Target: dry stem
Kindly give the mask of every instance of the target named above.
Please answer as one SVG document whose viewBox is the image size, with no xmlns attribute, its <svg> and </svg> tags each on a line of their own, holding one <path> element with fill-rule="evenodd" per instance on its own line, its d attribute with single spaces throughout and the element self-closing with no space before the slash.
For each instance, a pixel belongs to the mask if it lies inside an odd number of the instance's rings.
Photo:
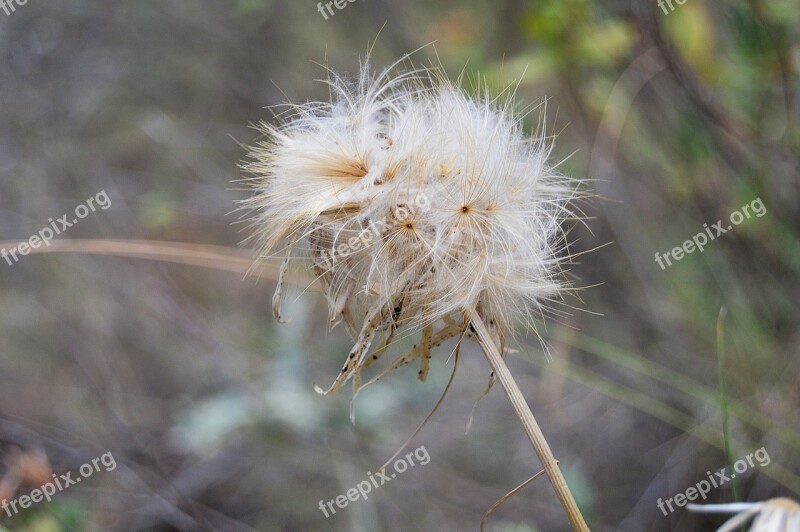
<svg viewBox="0 0 800 532">
<path fill-rule="evenodd" d="M 483 321 L 476 312 L 470 318 L 484 353 L 493 371 L 502 385 L 520 420 L 567 515 L 574 530 L 581 532 L 588 532 L 589 529 L 560 470 L 559 465 L 521 392 L 509 370 Z"/>
</svg>

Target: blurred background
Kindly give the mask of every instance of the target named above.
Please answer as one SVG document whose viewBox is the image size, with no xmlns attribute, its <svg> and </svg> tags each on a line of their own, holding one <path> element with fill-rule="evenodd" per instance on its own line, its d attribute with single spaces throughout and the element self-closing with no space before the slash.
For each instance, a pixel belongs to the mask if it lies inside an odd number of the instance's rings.
<svg viewBox="0 0 800 532">
<path fill-rule="evenodd" d="M 435 41 L 413 57 L 418 65 L 439 59 L 452 77 L 467 69 L 466 84 L 480 76 L 497 91 L 516 79 L 522 106 L 547 101 L 546 129 L 556 136 L 554 158 L 568 175 L 584 179 L 598 197 L 584 207 L 588 227 L 576 226 L 570 273 L 582 290 L 567 298 L 570 314 L 541 328 L 553 358 L 548 359 L 535 336 L 522 337 L 509 363 L 560 463 L 593 531 L 714 530 L 724 517 L 698 517 L 681 508 L 665 517 L 656 505 L 763 446 L 772 461 L 711 492 L 707 502 L 758 501 L 779 496 L 800 498 L 800 7 L 795 0 L 691 0 L 659 6 L 655 0 L 358 0 L 324 18 L 312 0 L 209 0 L 32 0 L 0 14 L 0 239 L 8 250 L 104 190 L 112 203 L 71 227 L 46 250 L 0 266 L 0 497 L 16 499 L 43 482 L 111 451 L 118 465 L 11 517 L 0 513 L 0 526 L 12 531 L 104 530 L 427 531 L 477 530 L 482 514 L 495 500 L 539 470 L 539 463 L 499 385 L 478 405 L 469 435 L 464 434 L 470 411 L 486 385 L 488 368 L 478 348 L 466 344 L 452 388 L 435 416 L 408 448 L 424 446 L 431 458 L 327 519 L 318 505 L 348 491 L 391 456 L 429 413 L 450 377 L 452 343 L 437 349 L 427 383 L 417 382 L 414 367 L 405 367 L 358 396 L 356 425 L 348 421 L 350 391 L 319 397 L 311 386 L 332 382 L 351 343 L 343 329 L 329 331 L 321 295 L 298 285 L 286 297 L 289 325 L 278 325 L 269 314 L 275 268 L 244 278 L 251 253 L 237 246 L 246 235 L 231 212 L 243 196 L 237 164 L 258 135 L 249 125 L 273 117 L 269 105 L 327 98 L 324 65 L 353 74 L 371 43 L 376 68 Z M 561 531 L 569 526 L 547 480 L 540 478 L 502 506 L 486 525 L 493 532 Z M 654 259 L 759 197 L 766 209 L 663 271 Z M 525 122 L 535 129 L 537 112 Z"/>
</svg>

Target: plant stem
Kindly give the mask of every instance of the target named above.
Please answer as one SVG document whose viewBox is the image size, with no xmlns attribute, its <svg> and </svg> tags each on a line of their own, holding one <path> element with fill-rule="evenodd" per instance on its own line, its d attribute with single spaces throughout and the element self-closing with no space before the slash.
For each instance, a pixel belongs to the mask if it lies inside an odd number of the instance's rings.
<svg viewBox="0 0 800 532">
<path fill-rule="evenodd" d="M 536 452 L 560 502 L 565 511 L 574 530 L 581 532 L 588 532 L 589 529 L 560 470 L 558 461 L 554 456 L 526 401 L 503 359 L 498 347 L 493 340 L 483 321 L 477 313 L 473 313 L 470 319 L 484 353 L 492 369 L 503 387 L 531 442 Z"/>
<path fill-rule="evenodd" d="M 726 462 L 731 472 L 734 470 L 734 458 L 730 436 L 729 425 L 728 397 L 726 390 L 725 365 L 724 330 L 724 321 L 727 314 L 727 309 L 724 305 L 719 311 L 716 328 L 717 350 L 717 361 L 719 396 L 719 400 L 721 413 L 724 450 L 726 458 Z M 739 480 L 734 478 L 732 483 L 734 502 L 742 502 L 739 490 Z"/>
</svg>

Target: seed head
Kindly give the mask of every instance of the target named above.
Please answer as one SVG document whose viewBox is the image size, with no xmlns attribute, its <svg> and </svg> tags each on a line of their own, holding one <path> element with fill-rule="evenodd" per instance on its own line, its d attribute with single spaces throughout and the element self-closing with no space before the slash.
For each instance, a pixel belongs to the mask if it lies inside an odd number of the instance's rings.
<svg viewBox="0 0 800 532">
<path fill-rule="evenodd" d="M 531 327 L 566 286 L 559 265 L 567 251 L 563 221 L 572 217 L 570 204 L 576 195 L 575 182 L 561 175 L 547 160 L 552 146 L 542 134 L 531 138 L 523 132 L 521 115 L 514 111 L 511 95 L 500 101 L 484 93 L 467 94 L 433 68 L 395 74 L 393 67 L 374 77 L 365 65 L 355 83 L 334 74 L 328 79 L 333 101 L 292 105 L 279 125 L 261 124 L 257 126 L 267 139 L 252 148 L 243 169 L 254 176 L 247 181 L 255 193 L 245 202 L 263 256 L 285 244 L 286 257 L 272 309 L 279 318 L 281 282 L 291 255 L 305 260 L 321 283 L 329 304 L 331 324 L 344 322 L 356 341 L 336 382 L 323 394 L 337 389 L 354 375 L 354 388 L 360 388 L 360 372 L 385 351 L 399 327 L 422 331 L 422 340 L 388 369 L 421 357 L 420 379 L 425 378 L 430 350 L 450 337 L 469 334 L 469 316 L 476 311 L 501 340 L 520 320 Z M 372 348 L 378 336 L 383 344 Z"/>
<path fill-rule="evenodd" d="M 716 532 L 731 532 L 742 529 L 744 525 L 752 521 L 750 532 L 787 532 L 800 530 L 800 504 L 793 500 L 786 498 L 775 498 L 763 502 L 749 503 L 707 504 L 708 505 L 690 504 L 686 506 L 692 511 L 706 513 L 725 513 L 736 514 L 722 525 Z"/>
</svg>

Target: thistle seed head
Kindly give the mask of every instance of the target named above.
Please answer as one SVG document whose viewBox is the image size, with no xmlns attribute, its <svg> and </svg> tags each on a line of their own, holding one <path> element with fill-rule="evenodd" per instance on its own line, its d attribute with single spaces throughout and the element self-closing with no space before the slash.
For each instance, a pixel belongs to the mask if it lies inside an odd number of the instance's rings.
<svg viewBox="0 0 800 532">
<path fill-rule="evenodd" d="M 578 192 L 574 181 L 561 175 L 547 160 L 552 146 L 542 134 L 532 137 L 523 132 L 521 115 L 514 110 L 511 96 L 494 100 L 484 93 L 467 94 L 433 68 L 395 74 L 393 67 L 374 77 L 365 65 L 355 83 L 332 74 L 328 81 L 333 101 L 292 105 L 279 125 L 261 124 L 257 126 L 267 139 L 252 148 L 243 169 L 253 176 L 246 180 L 254 193 L 245 203 L 263 256 L 285 243 L 287 256 L 305 259 L 321 283 L 329 303 L 331 323 L 345 322 L 356 342 L 332 391 L 354 374 L 358 381 L 366 360 L 383 352 L 399 326 L 424 331 L 423 337 L 442 340 L 466 332 L 471 314 L 477 311 L 501 338 L 521 320 L 531 327 L 566 286 L 560 267 L 567 245 L 564 221 L 572 217 L 571 202 Z M 432 345 L 418 345 L 405 361 L 428 357 Z M 383 346 L 370 350 L 376 336 L 384 338 Z M 273 307 L 278 314 L 279 294 Z M 435 334 L 429 328 L 441 323 Z"/>
</svg>

